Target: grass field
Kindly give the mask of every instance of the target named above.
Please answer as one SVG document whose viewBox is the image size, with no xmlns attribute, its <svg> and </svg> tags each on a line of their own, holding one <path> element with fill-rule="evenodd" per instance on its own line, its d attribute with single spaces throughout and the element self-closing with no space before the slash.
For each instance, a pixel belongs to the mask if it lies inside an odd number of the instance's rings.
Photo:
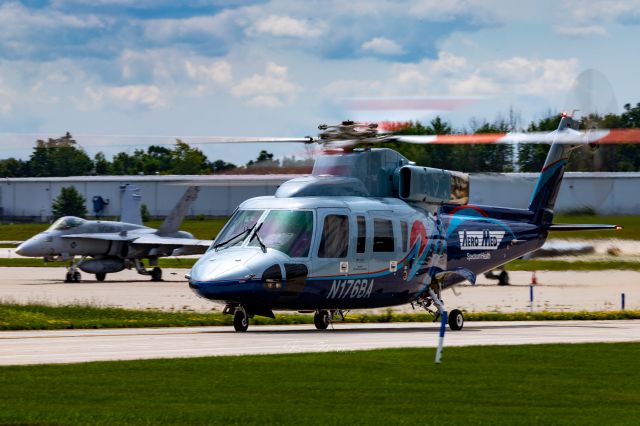
<svg viewBox="0 0 640 426">
<path fill-rule="evenodd" d="M 434 349 L 404 349 L 334 353 L 178 359 L 16 367 L 0 367 L 0 424 L 179 424 L 192 425 L 215 424 L 304 424 L 343 425 L 360 424 L 515 425 L 548 424 L 611 425 L 637 424 L 640 401 L 637 366 L 640 344 L 581 344 L 577 345 L 557 345 L 445 348 L 442 365 L 433 364 Z"/>
<path fill-rule="evenodd" d="M 13 224 L 0 224 L 0 241 L 23 241 L 38 233 L 47 229 L 51 225 L 47 223 L 17 223 Z M 191 219 L 185 220 L 181 229 L 192 233 L 197 239 L 212 239 L 217 234 L 229 218 L 216 218 L 201 220 Z M 162 222 L 161 220 L 154 220 L 145 223 L 146 226 L 158 228 Z"/>
<path fill-rule="evenodd" d="M 582 215 L 557 215 L 553 221 L 557 223 L 594 223 L 617 224 L 623 226 L 623 230 L 615 231 L 552 232 L 549 238 L 559 238 L 602 239 L 615 238 L 635 240 L 640 240 L 640 216 L 604 216 Z M 22 241 L 48 228 L 49 224 L 35 223 L 31 224 L 0 224 L 0 241 Z M 212 239 L 220 230 L 229 218 L 218 218 L 214 219 L 197 220 L 193 219 L 185 220 L 181 229 L 190 232 L 199 239 Z M 145 225 L 155 228 L 159 227 L 162 222 L 160 219 L 145 223 Z"/>
<path fill-rule="evenodd" d="M 105 328 L 160 327 L 207 326 L 232 325 L 232 317 L 218 312 L 205 313 L 183 312 L 171 312 L 148 310 L 136 310 L 106 307 L 97 307 L 80 305 L 62 306 L 50 306 L 38 304 L 25 305 L 8 303 L 1 303 L 0 308 L 0 330 L 90 329 Z M 640 319 L 640 311 L 626 310 L 625 311 L 577 312 L 535 312 L 497 313 L 493 312 L 481 313 L 465 313 L 465 320 L 470 321 L 520 321 L 543 320 L 597 320 Z M 388 312 L 381 314 L 348 314 L 345 322 L 358 323 L 421 322 L 429 322 L 434 319 L 428 313 L 417 313 L 405 314 Z M 251 324 L 313 324 L 312 315 L 292 314 L 279 314 L 275 318 L 256 317 L 251 320 Z"/>
<path fill-rule="evenodd" d="M 595 261 L 573 261 L 531 259 L 533 260 L 516 260 L 511 262 L 506 265 L 506 270 L 515 271 L 519 270 L 524 271 L 563 271 L 574 270 L 585 271 L 608 270 L 631 270 L 636 271 L 640 270 L 640 262 L 617 260 Z M 39 258 L 0 258 L 0 267 L 64 267 L 68 266 L 69 262 L 45 262 Z M 190 269 L 197 259 L 191 258 L 161 258 L 158 265 L 163 268 L 179 268 Z M 91 280 L 91 275 L 86 276 Z"/>
</svg>

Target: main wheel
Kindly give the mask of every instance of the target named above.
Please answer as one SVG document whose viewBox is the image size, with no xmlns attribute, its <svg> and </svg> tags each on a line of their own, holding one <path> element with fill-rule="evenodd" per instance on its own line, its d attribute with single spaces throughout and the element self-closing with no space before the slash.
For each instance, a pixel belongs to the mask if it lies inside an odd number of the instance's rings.
<svg viewBox="0 0 640 426">
<path fill-rule="evenodd" d="M 98 273 L 96 273 L 95 276 L 97 281 L 102 282 L 104 281 L 106 277 L 106 273 L 102 272 Z"/>
<path fill-rule="evenodd" d="M 503 286 L 509 285 L 509 276 L 507 272 L 506 271 L 502 271 L 498 276 L 498 285 Z"/>
<path fill-rule="evenodd" d="M 247 331 L 249 323 L 248 324 L 248 319 L 247 315 L 245 311 L 241 309 L 239 309 L 235 311 L 234 316 L 234 327 L 237 332 L 243 332 Z"/>
<path fill-rule="evenodd" d="M 65 282 L 68 283 L 73 282 L 73 273 L 69 272 L 67 272 L 65 278 Z"/>
<path fill-rule="evenodd" d="M 326 330 L 331 321 L 330 315 L 328 311 L 324 310 L 320 310 L 314 314 L 314 323 L 315 327 L 319 330 Z"/>
<path fill-rule="evenodd" d="M 456 331 L 460 330 L 463 328 L 464 322 L 464 318 L 463 314 L 460 310 L 456 309 L 453 309 L 449 314 L 448 319 L 448 323 L 451 330 Z"/>
<path fill-rule="evenodd" d="M 154 267 L 151 272 L 151 280 L 154 281 L 162 281 L 162 272 L 161 268 L 157 267 Z"/>
<path fill-rule="evenodd" d="M 77 272 L 73 273 L 73 282 L 80 282 L 81 278 L 81 276 L 80 272 L 75 271 Z"/>
</svg>

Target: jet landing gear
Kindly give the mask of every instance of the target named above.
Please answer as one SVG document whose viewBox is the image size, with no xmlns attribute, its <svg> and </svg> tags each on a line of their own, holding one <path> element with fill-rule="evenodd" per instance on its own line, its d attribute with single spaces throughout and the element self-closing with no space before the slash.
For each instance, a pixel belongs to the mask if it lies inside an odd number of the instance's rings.
<svg viewBox="0 0 640 426">
<path fill-rule="evenodd" d="M 67 274 L 66 272 L 64 283 L 76 283 L 80 282 L 81 278 L 81 274 L 78 269 L 78 265 L 82 263 L 85 259 L 84 255 L 79 261 L 72 260 L 70 265 L 67 269 Z"/>
<path fill-rule="evenodd" d="M 151 275 L 151 281 L 158 282 L 162 281 L 162 272 L 161 268 L 157 266 L 153 267 L 150 271 L 145 268 L 143 264 L 139 259 L 135 259 L 134 262 L 135 268 L 138 273 L 142 275 Z"/>
</svg>

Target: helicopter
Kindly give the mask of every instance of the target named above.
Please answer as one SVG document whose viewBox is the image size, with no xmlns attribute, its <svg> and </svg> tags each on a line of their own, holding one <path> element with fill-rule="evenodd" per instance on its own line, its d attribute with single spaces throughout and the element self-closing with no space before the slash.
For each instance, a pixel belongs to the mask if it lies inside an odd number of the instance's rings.
<svg viewBox="0 0 640 426">
<path fill-rule="evenodd" d="M 442 292 L 466 281 L 474 285 L 477 276 L 536 250 L 543 245 L 550 231 L 621 229 L 618 225 L 594 224 L 553 224 L 554 207 L 570 152 L 582 146 L 594 147 L 602 143 L 637 143 L 640 139 L 637 129 L 578 131 L 578 123 L 571 114 L 563 113 L 557 129 L 549 133 L 514 133 L 471 135 L 400 136 L 379 131 L 377 124 L 347 121 L 337 125 L 320 125 L 318 138 L 307 137 L 288 141 L 322 144 L 323 152 L 316 160 L 311 175 L 292 179 L 282 184 L 274 195 L 252 198 L 240 204 L 209 248 L 197 261 L 187 276 L 190 288 L 201 297 L 225 304 L 224 313 L 234 316 L 234 329 L 239 332 L 247 331 L 250 318 L 256 315 L 275 318 L 274 311 L 285 310 L 314 313 L 314 326 L 322 331 L 350 310 L 387 307 L 408 304 L 423 308 L 454 330 L 463 329 L 464 316 L 460 308 L 446 312 Z M 424 144 L 492 143 L 547 143 L 551 145 L 527 209 L 469 204 L 469 176 L 461 172 L 417 166 L 396 151 L 376 145 L 391 141 Z"/>
</svg>

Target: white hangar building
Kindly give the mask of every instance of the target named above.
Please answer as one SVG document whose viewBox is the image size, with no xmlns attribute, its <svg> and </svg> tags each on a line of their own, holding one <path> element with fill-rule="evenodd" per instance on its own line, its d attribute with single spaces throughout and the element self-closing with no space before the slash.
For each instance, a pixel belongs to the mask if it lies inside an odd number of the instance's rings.
<svg viewBox="0 0 640 426">
<path fill-rule="evenodd" d="M 292 175 L 234 175 L 182 176 L 172 175 L 146 176 L 104 176 L 36 178 L 0 178 L 0 218 L 7 220 L 49 221 L 51 214 L 51 205 L 63 187 L 73 186 L 87 199 L 87 210 L 92 216 L 94 195 L 109 201 L 102 216 L 118 216 L 120 209 L 120 186 L 128 184 L 139 186 L 142 200 L 152 216 L 166 216 L 189 184 L 201 185 L 199 197 L 191 207 L 189 215 L 228 216 L 242 201 L 255 196 L 272 195 L 281 183 L 296 176 Z M 590 209 L 600 214 L 640 215 L 640 173 L 566 173 L 558 199 L 557 211 L 582 211 Z M 536 173 L 472 174 L 470 178 L 470 202 L 474 204 L 484 204 L 526 208 L 537 178 Z"/>
</svg>

